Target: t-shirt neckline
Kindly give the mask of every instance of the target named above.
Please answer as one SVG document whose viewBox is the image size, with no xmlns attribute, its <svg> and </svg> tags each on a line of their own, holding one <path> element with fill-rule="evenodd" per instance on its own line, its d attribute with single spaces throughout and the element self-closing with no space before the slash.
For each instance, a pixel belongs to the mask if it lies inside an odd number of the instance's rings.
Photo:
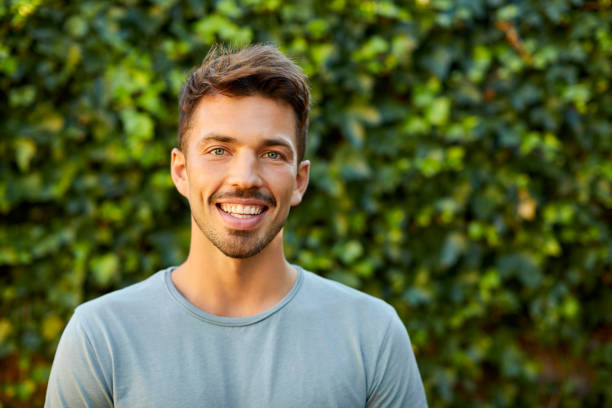
<svg viewBox="0 0 612 408">
<path fill-rule="evenodd" d="M 296 265 L 292 265 L 297 271 L 298 275 L 290 291 L 274 306 L 261 313 L 255 315 L 243 317 L 227 317 L 215 315 L 204 311 L 195 306 L 178 291 L 171 279 L 171 273 L 177 266 L 170 267 L 162 271 L 165 285 L 172 299 L 185 309 L 192 315 L 200 320 L 213 324 L 221 326 L 238 327 L 251 325 L 259 322 L 269 317 L 284 308 L 295 296 L 301 287 L 304 277 L 303 269 Z"/>
</svg>

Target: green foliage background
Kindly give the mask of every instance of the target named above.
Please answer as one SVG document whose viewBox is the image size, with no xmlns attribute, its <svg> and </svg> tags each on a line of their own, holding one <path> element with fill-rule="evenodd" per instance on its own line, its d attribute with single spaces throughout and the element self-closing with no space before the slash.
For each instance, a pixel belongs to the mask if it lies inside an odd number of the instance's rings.
<svg viewBox="0 0 612 408">
<path fill-rule="evenodd" d="M 312 178 L 304 203 L 291 214 L 286 234 L 288 258 L 304 267 L 383 298 L 395 306 L 410 332 L 431 407 L 599 407 L 612 405 L 612 134 L 612 9 L 609 0 L 468 0 L 366 1 L 344 0 L 226 0 L 76 1 L 14 0 L 0 4 L 0 215 L 0 407 L 40 406 L 57 340 L 74 307 L 86 300 L 141 280 L 165 266 L 180 263 L 188 247 L 188 207 L 175 191 L 169 176 L 169 152 L 175 142 L 178 92 L 188 70 L 199 62 L 213 43 L 273 42 L 295 59 L 310 77 L 314 100 L 307 154 L 312 162 Z"/>
</svg>

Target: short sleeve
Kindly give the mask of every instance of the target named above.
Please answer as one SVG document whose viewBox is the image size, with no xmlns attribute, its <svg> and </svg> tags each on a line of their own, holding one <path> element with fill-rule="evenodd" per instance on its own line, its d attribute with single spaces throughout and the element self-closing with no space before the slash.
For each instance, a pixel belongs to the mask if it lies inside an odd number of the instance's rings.
<svg viewBox="0 0 612 408">
<path fill-rule="evenodd" d="M 107 360 L 108 356 L 100 356 L 93 347 L 81 323 L 81 318 L 78 307 L 61 336 L 52 366 L 46 395 L 45 408 L 74 407 L 113 407 L 110 368 Z"/>
<path fill-rule="evenodd" d="M 393 317 L 388 327 L 377 357 L 376 368 L 371 389 L 368 395 L 367 408 L 383 407 L 389 408 L 427 408 L 427 403 L 423 385 L 409 337 L 403 324 L 394 310 Z"/>
</svg>

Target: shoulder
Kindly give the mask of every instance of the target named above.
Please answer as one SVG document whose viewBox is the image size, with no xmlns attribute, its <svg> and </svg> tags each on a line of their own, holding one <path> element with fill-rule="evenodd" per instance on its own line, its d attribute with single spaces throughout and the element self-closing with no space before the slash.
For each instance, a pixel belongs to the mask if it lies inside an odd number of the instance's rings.
<svg viewBox="0 0 612 408">
<path fill-rule="evenodd" d="M 93 323 L 109 322 L 120 318 L 123 319 L 135 318 L 151 312 L 163 296 L 164 274 L 167 269 L 157 272 L 146 279 L 140 282 L 109 293 L 83 303 L 76 308 L 74 315 L 81 325 L 88 326 Z"/>
<path fill-rule="evenodd" d="M 304 279 L 303 296 L 300 302 L 301 321 L 318 321 L 325 329 L 327 342 L 345 343 L 339 350 L 357 350 L 356 358 L 362 361 L 366 382 L 368 406 L 403 407 L 407 406 L 422 407 L 427 406 L 422 383 L 408 333 L 403 323 L 393 307 L 382 300 L 337 282 L 326 279 L 304 270 Z"/>
<path fill-rule="evenodd" d="M 304 278 L 303 296 L 305 301 L 314 308 L 318 309 L 324 313 L 333 315 L 342 316 L 343 320 L 351 319 L 351 317 L 362 322 L 367 322 L 368 326 L 376 325 L 384 330 L 387 326 L 393 322 L 399 322 L 401 323 L 394 308 L 384 301 L 373 296 L 350 287 L 338 282 L 319 276 L 309 271 L 303 270 Z"/>
<path fill-rule="evenodd" d="M 371 295 L 348 286 L 341 283 L 318 275 L 312 272 L 302 269 L 304 274 L 304 285 L 306 290 L 316 292 L 316 296 L 322 301 L 330 301 L 355 306 L 362 305 L 388 312 L 393 310 L 392 306 L 382 300 Z"/>
</svg>

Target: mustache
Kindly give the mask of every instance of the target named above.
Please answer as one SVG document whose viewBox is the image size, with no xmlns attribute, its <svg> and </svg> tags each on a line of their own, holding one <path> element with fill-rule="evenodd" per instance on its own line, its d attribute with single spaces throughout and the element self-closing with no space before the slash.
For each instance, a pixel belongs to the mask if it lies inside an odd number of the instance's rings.
<svg viewBox="0 0 612 408">
<path fill-rule="evenodd" d="M 239 198 L 244 199 L 254 199 L 262 201 L 271 207 L 276 206 L 276 201 L 273 196 L 263 191 L 259 190 L 246 190 L 237 189 L 229 191 L 216 193 L 209 197 L 208 202 L 211 206 L 216 200 L 225 199 Z"/>
</svg>

